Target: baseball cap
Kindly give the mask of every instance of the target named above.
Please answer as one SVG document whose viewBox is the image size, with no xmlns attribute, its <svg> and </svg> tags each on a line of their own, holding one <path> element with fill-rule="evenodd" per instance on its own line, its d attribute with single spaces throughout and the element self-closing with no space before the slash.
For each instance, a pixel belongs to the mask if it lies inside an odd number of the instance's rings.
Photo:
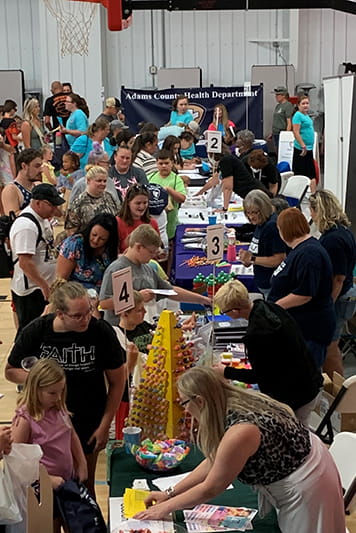
<svg viewBox="0 0 356 533">
<path fill-rule="evenodd" d="M 52 204 L 52 205 L 57 206 L 61 205 L 66 202 L 60 195 L 57 190 L 52 184 L 43 183 L 36 186 L 32 189 L 32 199 L 41 200 L 46 200 Z"/>
<path fill-rule="evenodd" d="M 288 93 L 288 91 L 286 87 L 284 86 L 278 86 L 274 88 L 274 93 L 277 95 L 284 95 Z"/>
<path fill-rule="evenodd" d="M 192 131 L 194 135 L 199 135 L 200 131 L 200 127 L 198 123 L 195 121 L 193 120 L 189 122 L 187 126 Z"/>
<path fill-rule="evenodd" d="M 121 108 L 121 103 L 118 98 L 114 97 L 108 97 L 105 102 L 106 107 L 112 107 Z"/>
<path fill-rule="evenodd" d="M 111 130 L 118 128 L 125 130 L 125 129 L 129 129 L 129 126 L 125 125 L 121 120 L 117 119 L 114 120 L 110 122 L 110 126 Z"/>
</svg>

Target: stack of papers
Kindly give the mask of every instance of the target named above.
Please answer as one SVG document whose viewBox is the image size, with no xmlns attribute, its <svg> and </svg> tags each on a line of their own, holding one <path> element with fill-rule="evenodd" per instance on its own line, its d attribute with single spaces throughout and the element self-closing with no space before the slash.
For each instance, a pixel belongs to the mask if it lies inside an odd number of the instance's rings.
<svg viewBox="0 0 356 533">
<path fill-rule="evenodd" d="M 253 529 L 252 520 L 257 513 L 257 510 L 243 507 L 235 507 L 219 506 L 207 504 L 201 504 L 190 510 L 183 511 L 184 516 L 188 533 L 203 532 L 236 531 L 244 531 Z"/>
</svg>

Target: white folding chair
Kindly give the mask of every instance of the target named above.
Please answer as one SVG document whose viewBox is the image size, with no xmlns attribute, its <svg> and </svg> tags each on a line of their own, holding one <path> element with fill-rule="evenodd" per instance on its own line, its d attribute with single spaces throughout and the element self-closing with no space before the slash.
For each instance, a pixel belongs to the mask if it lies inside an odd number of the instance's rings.
<svg viewBox="0 0 356 533">
<path fill-rule="evenodd" d="M 344 489 L 344 497 L 345 511 L 347 511 L 351 504 L 356 492 L 356 434 L 349 432 L 341 432 L 336 435 L 333 442 L 330 447 L 329 450 L 334 460 L 339 472 L 343 489 Z"/>
<path fill-rule="evenodd" d="M 286 171 L 288 172 L 284 172 L 280 173 L 281 181 L 281 186 L 279 191 L 278 194 L 284 194 L 284 190 L 287 183 L 289 179 L 290 178 L 295 175 L 294 174 L 293 171 Z"/>
<path fill-rule="evenodd" d="M 289 178 L 285 186 L 283 191 L 283 195 L 291 206 L 299 207 L 308 190 L 310 183 L 310 179 L 305 176 L 294 175 Z"/>
</svg>

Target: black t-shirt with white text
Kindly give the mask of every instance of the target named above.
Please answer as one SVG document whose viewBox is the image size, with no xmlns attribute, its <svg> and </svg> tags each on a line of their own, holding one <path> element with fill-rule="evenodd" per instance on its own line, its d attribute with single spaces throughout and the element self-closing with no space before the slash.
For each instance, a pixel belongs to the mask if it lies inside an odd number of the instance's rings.
<svg viewBox="0 0 356 533">
<path fill-rule="evenodd" d="M 53 332 L 53 321 L 56 315 L 50 314 L 36 319 L 23 329 L 12 349 L 8 360 L 9 364 L 17 368 L 21 368 L 21 362 L 24 358 L 32 356 L 39 358 L 54 358 L 65 370 L 67 385 L 67 408 L 74 415 L 73 424 L 76 428 L 76 420 L 83 426 L 83 419 L 94 430 L 101 421 L 105 408 L 107 396 L 104 371 L 120 368 L 124 361 L 123 351 L 114 331 L 110 325 L 103 320 L 91 319 L 88 328 L 85 332 Z"/>
</svg>

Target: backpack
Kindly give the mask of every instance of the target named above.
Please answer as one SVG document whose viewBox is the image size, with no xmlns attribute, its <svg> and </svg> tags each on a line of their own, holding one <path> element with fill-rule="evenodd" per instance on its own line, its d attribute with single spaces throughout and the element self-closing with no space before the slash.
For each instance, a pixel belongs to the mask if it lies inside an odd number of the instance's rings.
<svg viewBox="0 0 356 533">
<path fill-rule="evenodd" d="M 82 484 L 74 480 L 68 480 L 56 490 L 54 492 L 55 498 L 62 517 L 68 528 L 71 533 L 107 533 L 107 529 L 100 509 L 95 500 L 91 497 L 87 488 Z"/>
<path fill-rule="evenodd" d="M 14 266 L 17 263 L 18 259 L 13 260 L 11 250 L 9 238 L 10 231 L 13 224 L 16 219 L 22 217 L 28 218 L 34 222 L 38 231 L 38 235 L 36 241 L 36 249 L 41 240 L 43 240 L 41 227 L 36 217 L 31 213 L 21 213 L 17 218 L 13 210 L 7 215 L 0 216 L 0 278 L 8 278 L 13 276 Z"/>
<path fill-rule="evenodd" d="M 168 203 L 169 195 L 167 191 L 163 187 L 158 184 L 150 183 L 146 185 L 149 196 L 149 211 L 150 215 L 157 216 L 161 214 L 166 207 Z"/>
</svg>

